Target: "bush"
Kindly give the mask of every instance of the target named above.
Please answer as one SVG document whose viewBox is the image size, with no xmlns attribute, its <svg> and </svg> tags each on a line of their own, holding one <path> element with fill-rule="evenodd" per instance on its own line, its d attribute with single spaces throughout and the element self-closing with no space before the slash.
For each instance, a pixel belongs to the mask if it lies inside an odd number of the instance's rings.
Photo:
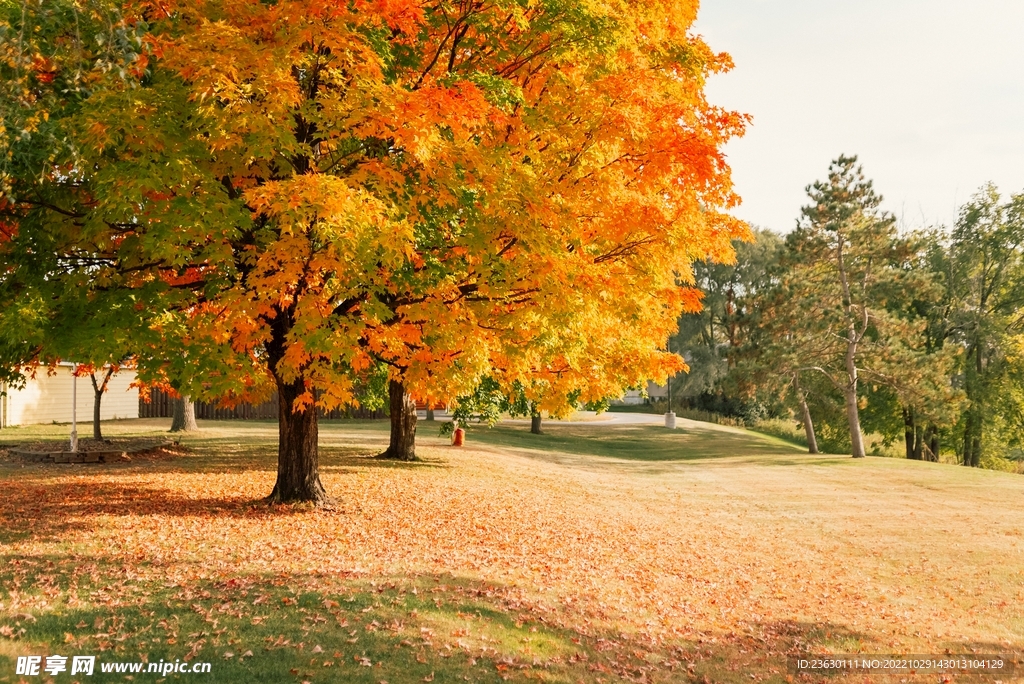
<svg viewBox="0 0 1024 684">
<path fill-rule="evenodd" d="M 773 436 L 799 445 L 804 447 L 808 446 L 805 432 L 803 426 L 792 420 L 788 420 L 780 418 L 766 419 L 757 422 L 752 428 L 754 431 Z"/>
</svg>

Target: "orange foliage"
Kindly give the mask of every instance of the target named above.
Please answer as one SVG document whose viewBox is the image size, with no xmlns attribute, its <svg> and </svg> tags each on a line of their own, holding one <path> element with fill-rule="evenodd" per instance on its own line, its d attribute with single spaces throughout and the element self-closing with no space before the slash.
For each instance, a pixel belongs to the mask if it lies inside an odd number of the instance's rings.
<svg viewBox="0 0 1024 684">
<path fill-rule="evenodd" d="M 707 105 L 702 94 L 704 76 L 730 64 L 687 33 L 696 11 L 692 1 L 648 9 L 625 2 L 585 10 L 605 27 L 570 44 L 571 25 L 552 7 L 464 6 L 457 13 L 400 0 L 349 3 L 164 2 L 152 42 L 161 67 L 182 79 L 211 155 L 208 173 L 242 197 L 254 223 L 274 231 L 243 250 L 227 247 L 244 277 L 207 307 L 192 309 L 193 329 L 226 338 L 242 354 L 281 335 L 269 368 L 278 380 L 314 378 L 325 402 L 352 402 L 347 375 L 384 361 L 417 397 L 448 398 L 465 391 L 484 373 L 498 369 L 508 380 L 539 375 L 560 388 L 550 400 L 557 403 L 575 389 L 594 399 L 681 369 L 681 361 L 660 351 L 680 312 L 699 308 L 699 293 L 679 286 L 690 281 L 693 259 L 731 259 L 730 240 L 747 235 L 745 226 L 721 212 L 735 203 L 720 145 L 743 130 L 745 117 Z M 384 30 L 390 34 L 385 52 L 366 36 Z M 155 203 L 177 194 L 174 188 L 146 195 Z M 181 276 L 163 277 L 168 284 L 189 284 Z"/>
<path fill-rule="evenodd" d="M 57 111 L 67 154 L 50 165 L 44 188 L 55 201 L 31 210 L 35 226 L 72 258 L 55 255 L 52 276 L 85 300 L 129 298 L 142 380 L 170 383 L 193 398 L 259 398 L 275 386 L 296 410 L 356 403 L 367 375 L 384 367 L 415 398 L 442 400 L 466 394 L 487 374 L 544 388 L 544 408 L 567 411 L 570 397 L 601 399 L 684 368 L 681 359 L 662 350 L 681 313 L 699 307 L 691 266 L 696 259 L 731 260 L 731 240 L 747 236 L 747 227 L 727 213 L 737 202 L 721 147 L 744 130 L 747 117 L 712 106 L 702 94 L 706 77 L 731 63 L 690 34 L 697 0 L 579 2 L 423 4 L 409 0 L 338 2 L 323 0 L 145 0 L 128 4 L 124 28 L 137 31 L 139 49 L 121 54 L 117 70 L 92 72 L 88 101 Z"/>
</svg>

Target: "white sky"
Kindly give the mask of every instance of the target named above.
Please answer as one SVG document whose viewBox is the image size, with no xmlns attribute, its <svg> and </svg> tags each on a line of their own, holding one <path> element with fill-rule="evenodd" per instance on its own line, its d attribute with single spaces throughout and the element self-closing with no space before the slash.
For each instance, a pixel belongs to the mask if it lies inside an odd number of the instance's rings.
<svg viewBox="0 0 1024 684">
<path fill-rule="evenodd" d="M 1005 195 L 1024 191 L 1024 0 L 703 0 L 694 32 L 703 35 L 713 50 L 730 52 L 737 67 L 729 74 L 711 78 L 707 91 L 712 103 L 751 114 L 755 118 L 746 136 L 726 146 L 736 185 L 744 201 L 735 215 L 758 225 L 786 233 L 795 225 L 808 183 L 824 178 L 830 161 L 842 153 L 857 155 L 886 205 L 909 228 L 954 222 L 957 208 L 983 183 L 993 180 Z"/>
</svg>

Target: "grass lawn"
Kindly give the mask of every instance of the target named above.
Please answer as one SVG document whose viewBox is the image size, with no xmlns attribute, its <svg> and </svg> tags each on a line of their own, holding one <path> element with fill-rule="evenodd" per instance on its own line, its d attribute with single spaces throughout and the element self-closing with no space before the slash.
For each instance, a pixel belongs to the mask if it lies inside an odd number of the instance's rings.
<svg viewBox="0 0 1024 684">
<path fill-rule="evenodd" d="M 787 671 L 787 656 L 799 653 L 1003 653 L 1024 651 L 1024 476 L 894 459 L 809 456 L 781 440 L 741 430 L 686 421 L 675 433 L 650 425 L 545 422 L 545 436 L 529 435 L 525 424 L 471 431 L 465 449 L 450 448 L 430 424 L 420 423 L 420 464 L 396 465 L 369 459 L 387 443 L 386 423 L 340 422 L 321 424 L 321 478 L 338 503 L 334 510 L 263 506 L 275 478 L 276 425 L 262 422 L 201 422 L 201 433 L 182 439 L 189 452 L 112 464 L 34 465 L 0 461 L 0 682 L 47 681 L 14 674 L 18 655 L 97 655 L 98 663 L 178 661 L 211 662 L 211 674 L 101 674 L 51 677 L 54 682 L 389 682 L 688 682 L 813 681 Z M 165 433 L 169 420 L 137 420 L 105 424 L 107 436 Z M 0 445 L 65 435 L 66 425 L 0 431 Z M 937 676 L 861 677 L 828 681 L 942 681 Z"/>
</svg>

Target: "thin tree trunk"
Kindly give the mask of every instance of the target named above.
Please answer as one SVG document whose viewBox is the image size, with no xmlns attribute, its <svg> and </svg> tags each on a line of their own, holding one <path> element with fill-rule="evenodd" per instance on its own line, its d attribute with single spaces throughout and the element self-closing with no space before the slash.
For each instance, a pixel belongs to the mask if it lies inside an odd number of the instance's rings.
<svg viewBox="0 0 1024 684">
<path fill-rule="evenodd" d="M 295 399 L 305 392 L 305 382 L 300 379 L 288 383 L 278 379 L 277 384 L 279 403 L 278 409 L 279 423 L 279 445 L 277 481 L 268 500 L 275 503 L 308 502 L 319 504 L 327 502 L 328 498 L 318 474 L 318 422 L 317 411 L 312 406 L 298 411 L 294 406 Z"/>
<path fill-rule="evenodd" d="M 794 373 L 794 387 L 796 391 L 801 411 L 802 421 L 804 426 L 806 439 L 808 444 L 808 452 L 811 454 L 819 454 L 814 427 L 810 411 L 806 401 L 806 397 L 798 381 L 798 376 Z"/>
<path fill-rule="evenodd" d="M 980 334 L 976 334 L 972 347 L 968 350 L 968 358 L 973 357 L 973 368 L 969 364 L 965 369 L 965 392 L 967 397 L 968 407 L 966 411 L 963 440 L 964 449 L 963 454 L 963 466 L 976 467 L 980 466 L 982 446 L 982 435 L 985 410 L 983 399 L 983 377 L 984 367 Z"/>
<path fill-rule="evenodd" d="M 172 424 L 170 430 L 172 432 L 193 432 L 198 431 L 198 427 L 195 415 L 195 404 L 187 395 L 174 400 L 173 405 Z"/>
<path fill-rule="evenodd" d="M 964 436 L 964 446 L 963 465 L 970 467 L 977 467 L 980 465 L 981 451 L 981 418 L 970 408 L 965 425 Z"/>
<path fill-rule="evenodd" d="M 539 411 L 534 410 L 531 414 L 531 424 L 530 433 L 538 435 L 543 434 L 542 429 L 542 417 Z"/>
<path fill-rule="evenodd" d="M 849 382 L 844 391 L 851 440 L 852 454 L 853 458 L 864 458 L 866 455 L 859 418 L 859 412 L 857 392 L 857 370 L 855 362 L 856 345 L 850 344 L 847 354 L 846 363 Z"/>
<path fill-rule="evenodd" d="M 968 409 L 965 420 L 963 438 L 963 448 L 962 465 L 970 467 L 972 462 L 972 456 L 971 452 L 972 446 L 973 423 L 974 417 L 972 410 Z"/>
<path fill-rule="evenodd" d="M 415 442 L 417 415 L 415 402 L 406 392 L 403 384 L 392 379 L 389 383 L 390 415 L 390 440 L 388 448 L 379 458 L 404 461 L 418 461 L 415 451 Z"/>
<path fill-rule="evenodd" d="M 95 373 L 90 374 L 91 381 L 94 391 L 93 430 L 93 438 L 97 441 L 103 441 L 101 429 L 101 405 L 102 397 L 108 386 L 109 381 L 115 369 L 111 366 L 107 370 L 104 376 L 102 383 L 98 382 Z"/>
<path fill-rule="evenodd" d="M 972 402 L 971 410 L 975 418 L 973 422 L 971 460 L 971 467 L 980 467 L 980 461 L 982 449 L 982 434 L 985 414 L 979 397 L 983 396 L 983 391 L 977 391 L 975 398 Z M 983 386 L 982 380 L 984 371 L 983 356 L 983 346 L 979 338 L 975 345 L 975 379 L 979 386 Z"/>
<path fill-rule="evenodd" d="M 914 414 L 912 409 L 907 408 L 903 408 L 903 413 L 905 433 L 905 442 L 906 458 L 913 460 L 915 456 L 914 441 L 915 431 Z"/>
<path fill-rule="evenodd" d="M 920 425 L 915 425 L 915 434 L 913 454 L 915 460 L 924 460 L 923 450 L 924 452 L 924 428 Z"/>
<path fill-rule="evenodd" d="M 926 460 L 933 462 L 939 462 L 939 457 L 940 443 L 938 429 L 935 425 L 929 425 L 926 431 L 927 439 L 927 447 Z"/>
<path fill-rule="evenodd" d="M 431 404 L 428 403 L 426 410 L 426 415 L 425 420 L 431 422 L 435 421 L 435 417 L 434 410 Z"/>
<path fill-rule="evenodd" d="M 93 425 L 93 439 L 97 441 L 102 441 L 103 439 L 100 420 L 101 420 L 101 410 L 102 392 L 96 390 L 94 398 Z"/>
<path fill-rule="evenodd" d="M 861 307 L 860 317 L 863 330 L 859 334 L 854 319 L 854 309 L 844 261 L 841 236 L 837 254 L 837 260 L 844 305 L 848 321 L 847 351 L 845 360 L 848 382 L 844 389 L 853 457 L 862 458 L 866 456 L 859 419 L 859 408 L 857 403 L 858 375 L 856 356 L 859 342 L 868 325 L 868 311 L 864 302 Z"/>
</svg>

